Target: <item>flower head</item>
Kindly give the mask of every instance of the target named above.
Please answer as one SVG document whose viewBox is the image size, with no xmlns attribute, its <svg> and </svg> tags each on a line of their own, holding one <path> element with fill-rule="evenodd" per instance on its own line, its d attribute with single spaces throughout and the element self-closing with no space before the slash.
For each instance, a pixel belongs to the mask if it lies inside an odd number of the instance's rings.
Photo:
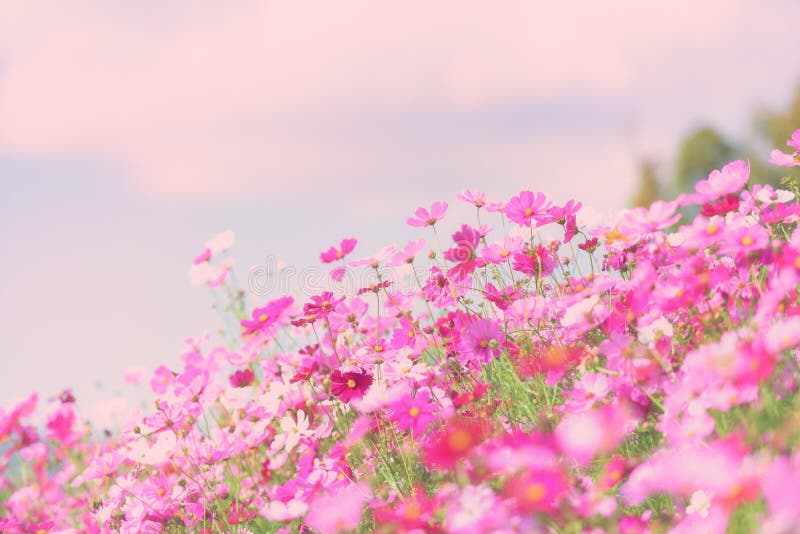
<svg viewBox="0 0 800 534">
<path fill-rule="evenodd" d="M 522 226 L 530 227 L 533 221 L 538 226 L 551 222 L 552 218 L 548 213 L 550 206 L 544 194 L 530 191 L 522 191 L 519 195 L 512 198 L 507 204 L 504 211 L 507 217 L 512 221 Z"/>
<path fill-rule="evenodd" d="M 346 256 L 353 251 L 357 243 L 356 238 L 348 238 L 341 241 L 338 250 L 336 247 L 332 246 L 327 250 L 320 254 L 320 258 L 323 263 L 331 263 L 335 261 L 343 259 Z"/>
<path fill-rule="evenodd" d="M 437 202 L 432 203 L 430 210 L 420 206 L 415 212 L 415 216 L 407 219 L 407 224 L 411 226 L 417 227 L 434 226 L 439 221 L 443 219 L 448 207 L 447 202 Z"/>
<path fill-rule="evenodd" d="M 331 392 L 343 402 L 347 403 L 354 398 L 362 398 L 373 381 L 373 377 L 363 369 L 359 368 L 354 370 L 343 372 L 339 369 L 334 370 L 330 377 L 331 383 Z"/>
</svg>

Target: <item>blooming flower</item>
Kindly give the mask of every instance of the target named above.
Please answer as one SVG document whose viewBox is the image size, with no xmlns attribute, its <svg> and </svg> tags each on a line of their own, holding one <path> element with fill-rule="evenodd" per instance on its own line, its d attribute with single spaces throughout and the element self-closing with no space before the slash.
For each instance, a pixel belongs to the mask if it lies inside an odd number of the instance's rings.
<svg viewBox="0 0 800 534">
<path fill-rule="evenodd" d="M 294 303 L 294 299 L 288 295 L 287 297 L 281 297 L 270 302 L 266 305 L 262 307 L 254 308 L 252 312 L 252 319 L 246 319 L 241 321 L 241 325 L 244 329 L 243 335 L 245 336 L 254 334 L 258 332 L 265 331 L 277 321 L 285 310 Z"/>
<path fill-rule="evenodd" d="M 352 484 L 334 489 L 329 493 L 316 497 L 309 505 L 309 511 L 304 520 L 314 531 L 324 534 L 335 534 L 355 529 L 360 523 L 364 505 L 368 497 L 363 487 Z"/>
<path fill-rule="evenodd" d="M 472 322 L 468 327 L 466 332 L 462 334 L 459 346 L 461 353 L 461 358 L 463 362 L 478 363 L 487 363 L 497 356 L 503 348 L 503 335 L 499 325 L 496 321 L 488 319 L 480 319 Z"/>
<path fill-rule="evenodd" d="M 254 380 L 254 372 L 250 369 L 236 370 L 229 378 L 230 383 L 232 387 L 241 388 L 246 387 L 252 384 Z"/>
<path fill-rule="evenodd" d="M 331 392 L 343 402 L 347 403 L 354 398 L 362 398 L 373 381 L 373 377 L 363 369 L 359 368 L 354 370 L 343 372 L 339 369 L 334 370 L 330 377 L 331 383 Z"/>
<path fill-rule="evenodd" d="M 530 227 L 532 222 L 536 222 L 536 226 L 540 226 L 549 222 L 553 219 L 548 213 L 550 206 L 544 194 L 530 191 L 523 191 L 519 195 L 514 197 L 506 204 L 504 212 L 510 220 L 522 226 Z"/>
<path fill-rule="evenodd" d="M 411 226 L 417 227 L 434 226 L 439 221 L 443 219 L 448 207 L 447 202 L 437 202 L 432 203 L 430 210 L 420 206 L 415 212 L 415 216 L 407 219 L 407 224 Z"/>
<path fill-rule="evenodd" d="M 353 238 L 348 238 L 341 241 L 338 250 L 336 247 L 332 246 L 327 250 L 320 254 L 320 258 L 323 263 L 330 263 L 342 259 L 352 252 L 357 244 L 357 240 Z"/>
<path fill-rule="evenodd" d="M 715 200 L 726 195 L 738 193 L 744 187 L 748 180 L 750 171 L 749 165 L 745 162 L 740 160 L 725 165 L 721 170 L 715 170 L 711 172 L 707 180 L 700 181 L 695 186 L 695 201 L 699 203 L 703 203 Z"/>
<path fill-rule="evenodd" d="M 344 301 L 344 297 L 336 298 L 330 290 L 317 295 L 311 296 L 311 302 L 306 303 L 303 308 L 304 315 L 316 318 L 327 318 L 340 303 Z"/>
<path fill-rule="evenodd" d="M 426 389 L 419 389 L 414 396 L 408 395 L 388 406 L 391 413 L 390 419 L 395 422 L 400 430 L 409 430 L 415 438 L 419 438 L 429 424 L 436 419 L 434 412 L 433 406 L 430 401 L 430 392 Z"/>
<path fill-rule="evenodd" d="M 435 437 L 428 441 L 424 453 L 424 458 L 427 464 L 447 469 L 451 467 L 464 458 L 483 440 L 486 432 L 484 425 L 477 421 L 464 418 L 457 418 L 449 421 L 445 428 Z"/>
<path fill-rule="evenodd" d="M 461 193 L 457 195 L 458 199 L 472 204 L 478 208 L 484 207 L 487 203 L 487 199 L 485 193 L 479 191 L 473 192 L 467 189 Z"/>
</svg>

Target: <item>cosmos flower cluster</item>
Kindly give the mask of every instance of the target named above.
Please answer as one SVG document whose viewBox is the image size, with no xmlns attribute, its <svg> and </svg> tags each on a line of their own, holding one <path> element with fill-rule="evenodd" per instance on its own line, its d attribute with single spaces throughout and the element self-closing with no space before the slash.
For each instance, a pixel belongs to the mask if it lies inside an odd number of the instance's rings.
<svg viewBox="0 0 800 534">
<path fill-rule="evenodd" d="M 226 301 L 237 326 L 222 345 L 207 339 L 189 339 L 179 368 L 158 367 L 149 377 L 154 403 L 115 432 L 99 433 L 81 420 L 74 396 L 68 390 L 46 403 L 43 426 L 31 422 L 40 399 L 36 394 L 0 411 L 0 531 L 10 533 L 414 532 L 499 533 L 793 532 L 800 521 L 800 409 L 798 347 L 800 343 L 800 209 L 794 192 L 751 183 L 748 163 L 739 160 L 712 172 L 691 194 L 625 211 L 595 226 L 583 224 L 581 203 L 554 204 L 540 192 L 524 191 L 506 201 L 490 200 L 483 192 L 465 191 L 457 197 L 475 208 L 476 221 L 462 224 L 449 240 L 440 227 L 450 208 L 445 201 L 417 209 L 406 223 L 421 232 L 418 240 L 353 261 L 358 240 L 348 237 L 319 255 L 335 281 L 354 268 L 373 273 L 371 283 L 349 294 L 325 290 L 302 300 L 286 294 L 252 305 L 230 277 L 232 233 L 213 238 L 195 260 L 190 275 Z M 800 165 L 799 155 L 774 151 L 772 162 L 786 167 Z M 800 151 L 800 129 L 787 144 Z"/>
</svg>

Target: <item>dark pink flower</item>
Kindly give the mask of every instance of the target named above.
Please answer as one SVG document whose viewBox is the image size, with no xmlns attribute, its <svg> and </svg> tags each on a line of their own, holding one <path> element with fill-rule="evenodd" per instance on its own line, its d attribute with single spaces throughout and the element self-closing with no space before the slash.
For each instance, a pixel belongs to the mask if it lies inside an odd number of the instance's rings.
<svg viewBox="0 0 800 534">
<path fill-rule="evenodd" d="M 343 402 L 347 403 L 354 398 L 361 398 L 373 382 L 373 377 L 360 367 L 354 370 L 343 372 L 338 369 L 333 371 L 330 377 L 331 383 L 331 392 Z"/>
<path fill-rule="evenodd" d="M 230 375 L 229 380 L 231 386 L 237 388 L 241 388 L 249 386 L 253 383 L 255 377 L 253 371 L 250 369 L 242 369 L 236 371 Z"/>
<path fill-rule="evenodd" d="M 338 304 L 344 301 L 344 297 L 336 298 L 330 290 L 311 297 L 311 302 L 304 304 L 303 311 L 306 316 L 314 316 L 314 318 L 326 318 L 335 308 Z"/>
<path fill-rule="evenodd" d="M 728 194 L 720 200 L 716 202 L 703 204 L 701 211 L 701 215 L 708 217 L 716 215 L 724 215 L 732 211 L 735 211 L 739 209 L 740 201 L 738 195 Z"/>
</svg>

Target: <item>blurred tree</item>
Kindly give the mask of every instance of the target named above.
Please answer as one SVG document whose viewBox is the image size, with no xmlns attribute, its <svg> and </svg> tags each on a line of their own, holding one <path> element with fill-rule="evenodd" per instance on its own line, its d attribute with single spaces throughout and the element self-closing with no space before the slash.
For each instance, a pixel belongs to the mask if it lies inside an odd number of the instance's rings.
<svg viewBox="0 0 800 534">
<path fill-rule="evenodd" d="M 680 193 L 693 191 L 695 183 L 706 178 L 710 172 L 736 159 L 748 160 L 751 167 L 751 180 L 755 183 L 768 183 L 778 187 L 786 177 L 800 182 L 800 168 L 778 167 L 768 163 L 769 153 L 776 148 L 787 151 L 786 141 L 796 129 L 800 128 L 800 85 L 786 109 L 776 110 L 765 108 L 757 109 L 753 114 L 751 131 L 746 142 L 734 144 L 710 126 L 702 126 L 690 132 L 680 143 L 672 178 L 659 182 L 652 160 L 639 161 L 639 174 L 640 180 L 637 192 L 632 198 L 632 205 L 646 205 L 658 198 L 673 198 Z"/>
<path fill-rule="evenodd" d="M 687 192 L 693 190 L 696 182 L 707 178 L 711 170 L 718 169 L 736 157 L 737 150 L 715 130 L 708 126 L 703 126 L 690 133 L 681 144 L 679 151 L 675 169 L 674 186 L 678 192 Z"/>
<path fill-rule="evenodd" d="M 648 158 L 643 158 L 639 164 L 639 170 L 640 182 L 639 187 L 632 199 L 631 204 L 632 207 L 640 206 L 645 207 L 649 206 L 653 202 L 661 198 L 661 186 L 656 174 L 656 167 L 653 161 Z"/>
<path fill-rule="evenodd" d="M 754 116 L 754 123 L 756 131 L 767 140 L 772 147 L 784 148 L 786 141 L 796 129 L 800 128 L 800 86 L 798 86 L 793 99 L 785 112 L 777 112 L 764 108 L 757 110 Z"/>
</svg>

